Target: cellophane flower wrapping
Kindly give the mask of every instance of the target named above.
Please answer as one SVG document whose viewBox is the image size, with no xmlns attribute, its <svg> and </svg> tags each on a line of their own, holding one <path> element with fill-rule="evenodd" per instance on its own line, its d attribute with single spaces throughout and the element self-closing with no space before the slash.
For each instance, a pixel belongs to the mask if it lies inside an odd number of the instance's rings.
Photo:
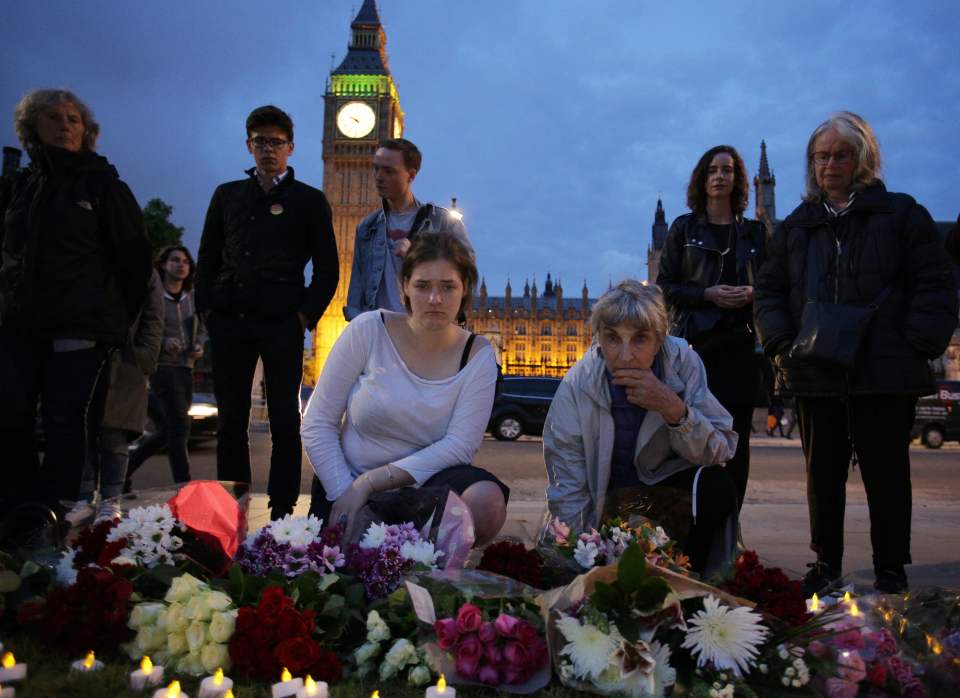
<svg viewBox="0 0 960 698">
<path fill-rule="evenodd" d="M 441 571 L 418 575 L 406 583 L 409 598 L 423 631 L 423 647 L 434 673 L 443 673 L 451 683 L 486 686 L 506 693 L 531 694 L 549 684 L 551 676 L 549 654 L 544 635 L 543 621 L 535 589 L 509 578 L 487 572 L 465 569 Z"/>
<path fill-rule="evenodd" d="M 227 563 L 234 558 L 240 545 L 246 538 L 247 524 L 248 492 L 249 486 L 242 483 L 211 481 L 191 481 L 166 502 L 174 516 L 187 527 L 201 540 L 222 553 L 222 557 Z"/>
</svg>

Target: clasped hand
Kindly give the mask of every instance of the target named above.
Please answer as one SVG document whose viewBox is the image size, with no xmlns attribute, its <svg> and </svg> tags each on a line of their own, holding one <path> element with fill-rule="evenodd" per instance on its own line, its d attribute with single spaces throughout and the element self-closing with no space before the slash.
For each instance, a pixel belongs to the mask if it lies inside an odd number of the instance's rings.
<svg viewBox="0 0 960 698">
<path fill-rule="evenodd" d="M 648 410 L 661 413 L 668 423 L 674 424 L 682 420 L 686 408 L 683 401 L 648 369 L 623 368 L 613 372 L 613 384 L 625 387 L 627 399 L 630 403 Z"/>
<path fill-rule="evenodd" d="M 742 307 L 752 302 L 754 297 L 754 291 L 753 286 L 741 286 L 715 285 L 704 290 L 704 299 L 709 302 L 713 303 L 721 308 L 730 309 Z"/>
</svg>

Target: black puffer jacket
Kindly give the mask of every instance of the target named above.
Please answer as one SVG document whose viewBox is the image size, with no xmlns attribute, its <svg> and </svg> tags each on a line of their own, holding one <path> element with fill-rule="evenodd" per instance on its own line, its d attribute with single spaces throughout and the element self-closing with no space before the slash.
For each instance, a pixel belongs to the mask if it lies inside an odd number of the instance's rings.
<svg viewBox="0 0 960 698">
<path fill-rule="evenodd" d="M 84 339 L 120 345 L 124 342 L 146 296 L 151 272 L 151 248 L 144 232 L 141 209 L 127 186 L 118 177 L 116 169 L 104 158 L 88 150 L 75 153 L 56 148 L 41 148 L 34 163 L 18 178 L 4 218 L 2 266 L 0 270 L 0 324 L 39 339 Z"/>
<path fill-rule="evenodd" d="M 942 355 L 958 322 L 958 295 L 952 272 L 930 214 L 908 195 L 888 192 L 880 182 L 858 193 L 848 214 L 831 219 L 821 202 L 802 203 L 781 223 L 768 248 L 768 258 L 758 277 L 755 301 L 756 326 L 765 352 L 775 359 L 778 389 L 783 395 L 832 396 L 879 394 L 923 394 L 932 388 L 932 378 L 927 361 Z M 888 287 L 892 289 L 875 314 L 864 335 L 855 367 L 848 371 L 834 364 L 790 358 L 787 354 L 797 334 L 805 301 L 812 292 L 815 300 L 867 307 Z M 807 280 L 807 269 L 819 268 L 819 278 Z"/>
<path fill-rule="evenodd" d="M 287 176 L 267 193 L 260 186 L 254 169 L 248 170 L 248 178 L 223 184 L 215 190 L 206 218 L 199 251 L 195 298 L 198 312 L 204 313 L 213 310 L 231 314 L 246 313 L 267 317 L 276 317 L 303 312 L 311 326 L 317 322 L 332 298 L 339 279 L 339 263 L 329 204 L 323 192 L 295 179 L 293 169 L 288 167 Z M 304 267 L 312 260 L 312 278 L 309 287 L 304 288 Z"/>
</svg>

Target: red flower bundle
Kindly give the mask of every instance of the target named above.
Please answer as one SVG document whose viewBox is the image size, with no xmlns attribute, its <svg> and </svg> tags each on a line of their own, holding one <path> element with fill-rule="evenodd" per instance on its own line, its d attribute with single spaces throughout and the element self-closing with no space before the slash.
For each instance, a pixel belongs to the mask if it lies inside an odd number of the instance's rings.
<svg viewBox="0 0 960 698">
<path fill-rule="evenodd" d="M 490 686 L 523 684 L 549 662 L 549 652 L 535 625 L 503 612 L 492 622 L 485 620 L 482 611 L 475 605 L 464 603 L 458 610 L 455 618 L 447 618 L 436 621 L 434 627 L 439 648 L 453 653 L 457 673 L 461 679 L 480 682 Z"/>
<path fill-rule="evenodd" d="M 757 610 L 775 617 L 792 626 L 798 627 L 810 620 L 800 581 L 789 579 L 780 568 L 767 568 L 760 564 L 756 552 L 746 551 L 736 560 L 734 577 L 720 587 L 724 590 L 757 603 Z"/>
<path fill-rule="evenodd" d="M 334 653 L 326 650 L 312 637 L 315 626 L 314 612 L 310 610 L 298 611 L 279 585 L 265 588 L 257 607 L 239 608 L 235 631 L 229 643 L 229 650 L 235 673 L 248 678 L 265 681 L 277 680 L 283 668 L 287 668 L 295 676 L 309 673 L 314 679 L 334 683 L 342 677 L 342 665 Z"/>
<path fill-rule="evenodd" d="M 542 588 L 543 580 L 543 558 L 534 550 L 527 550 L 521 543 L 511 543 L 506 540 L 490 545 L 485 549 L 477 569 L 483 570 L 509 577 L 535 588 Z"/>
<path fill-rule="evenodd" d="M 109 532 L 118 525 L 119 520 L 111 519 L 101 521 L 90 527 L 84 529 L 77 537 L 71 546 L 78 551 L 74 561 L 74 568 L 79 569 L 92 564 L 102 567 L 110 567 L 112 560 L 116 558 L 126 545 L 126 540 L 122 539 L 111 543 L 106 542 L 106 538 Z"/>
<path fill-rule="evenodd" d="M 48 594 L 45 601 L 31 602 L 21 607 L 17 621 L 28 628 L 47 646 L 59 649 L 71 656 L 80 656 L 91 650 L 101 653 L 108 653 L 133 637 L 135 633 L 127 627 L 128 604 L 134 589 L 129 581 L 106 568 L 84 567 L 78 571 L 76 582 L 68 587 L 55 589 Z"/>
</svg>

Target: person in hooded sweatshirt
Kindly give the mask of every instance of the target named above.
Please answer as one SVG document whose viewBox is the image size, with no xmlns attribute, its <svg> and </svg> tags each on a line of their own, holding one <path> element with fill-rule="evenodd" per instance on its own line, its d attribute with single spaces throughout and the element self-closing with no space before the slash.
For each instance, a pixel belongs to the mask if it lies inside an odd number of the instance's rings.
<svg viewBox="0 0 960 698">
<path fill-rule="evenodd" d="M 94 150 L 100 128 L 89 107 L 72 92 L 44 88 L 27 93 L 15 108 L 15 130 L 32 163 L 16 181 L 2 223 L 2 261 L 0 265 L 0 420 L 0 440 L 4 450 L 1 468 L 0 512 L 24 501 L 41 501 L 60 514 L 78 497 L 85 458 L 87 425 L 92 394 L 109 354 L 124 344 L 146 296 L 151 272 L 151 248 L 144 231 L 141 209 L 127 185 L 121 181 L 115 168 Z M 38 402 L 45 443 L 42 468 L 38 460 L 35 430 Z"/>
</svg>

